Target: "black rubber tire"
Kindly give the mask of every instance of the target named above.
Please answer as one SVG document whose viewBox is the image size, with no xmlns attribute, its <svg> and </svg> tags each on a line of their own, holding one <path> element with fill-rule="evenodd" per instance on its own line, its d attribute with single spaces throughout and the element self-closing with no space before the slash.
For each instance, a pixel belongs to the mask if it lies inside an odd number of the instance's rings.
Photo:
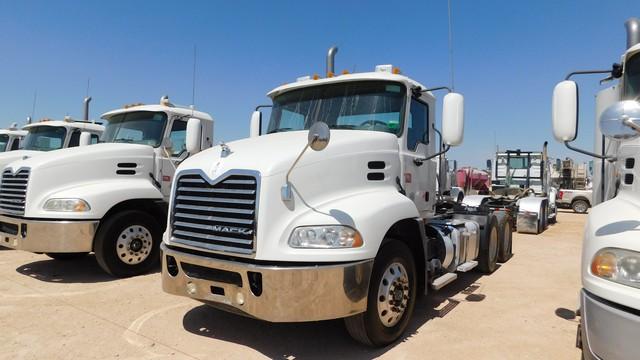
<svg viewBox="0 0 640 360">
<path fill-rule="evenodd" d="M 88 255 L 88 252 L 81 252 L 77 253 L 45 253 L 47 256 L 55 260 L 62 261 L 69 261 L 79 259 L 84 257 Z"/>
<path fill-rule="evenodd" d="M 508 261 L 513 255 L 512 248 L 513 232 L 513 228 L 509 219 L 505 219 L 502 227 L 500 233 L 500 244 L 498 253 L 497 262 L 504 263 Z"/>
<path fill-rule="evenodd" d="M 456 202 L 458 203 L 462 203 L 464 199 L 464 195 L 462 193 L 458 193 L 457 199 Z"/>
<path fill-rule="evenodd" d="M 369 288 L 367 302 L 367 311 L 344 319 L 345 326 L 352 338 L 361 343 L 370 346 L 381 347 L 392 343 L 402 336 L 413 314 L 417 292 L 417 277 L 413 255 L 407 246 L 402 241 L 392 240 L 383 245 L 374 261 Z M 384 326 L 377 313 L 378 289 L 383 274 L 387 267 L 394 262 L 400 262 L 406 269 L 409 282 L 409 297 L 406 309 L 398 323 L 392 327 Z"/>
<path fill-rule="evenodd" d="M 479 253 L 479 259 L 478 270 L 484 273 L 491 273 L 497 269 L 497 261 L 499 246 L 499 229 L 498 222 L 495 215 L 490 215 L 484 230 L 481 234 Z M 494 250 L 490 251 L 493 246 Z"/>
<path fill-rule="evenodd" d="M 589 206 L 589 205 L 585 200 L 581 200 L 579 199 L 572 202 L 571 207 L 574 212 L 582 214 L 587 213 Z"/>
<path fill-rule="evenodd" d="M 146 213 L 136 210 L 128 210 L 112 215 L 101 224 L 96 235 L 94 243 L 94 250 L 98 263 L 103 270 L 114 277 L 127 277 L 134 276 L 146 273 L 159 263 L 160 258 L 159 251 L 162 235 L 162 229 L 157 220 Z M 117 238 L 122 231 L 131 225 L 142 225 L 150 231 L 152 240 L 152 245 L 150 253 L 145 260 L 138 264 L 132 265 L 126 264 L 118 258 L 116 250 L 116 244 Z"/>
</svg>

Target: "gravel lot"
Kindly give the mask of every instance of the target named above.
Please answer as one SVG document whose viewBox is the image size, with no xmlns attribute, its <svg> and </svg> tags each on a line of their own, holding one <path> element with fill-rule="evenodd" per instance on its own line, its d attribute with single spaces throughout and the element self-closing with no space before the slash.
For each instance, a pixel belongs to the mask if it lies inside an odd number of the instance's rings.
<svg viewBox="0 0 640 360">
<path fill-rule="evenodd" d="M 113 279 L 102 273 L 92 256 L 79 261 L 57 262 L 45 256 L 10 250 L 0 250 L 0 331 L 4 340 L 0 348 L 0 359 L 140 359 L 169 357 L 179 359 L 237 359 L 260 358 L 293 359 L 324 358 L 391 358 L 418 359 L 431 358 L 516 359 L 580 359 L 580 353 L 574 346 L 577 320 L 570 318 L 578 303 L 580 248 L 585 216 L 562 211 L 556 224 L 538 236 L 514 234 L 514 257 L 489 277 L 474 273 L 463 274 L 458 281 L 419 301 L 407 336 L 400 342 L 384 349 L 369 349 L 353 342 L 344 329 L 341 320 L 298 324 L 271 324 L 224 313 L 188 299 L 162 293 L 159 273 L 127 279 Z"/>
</svg>

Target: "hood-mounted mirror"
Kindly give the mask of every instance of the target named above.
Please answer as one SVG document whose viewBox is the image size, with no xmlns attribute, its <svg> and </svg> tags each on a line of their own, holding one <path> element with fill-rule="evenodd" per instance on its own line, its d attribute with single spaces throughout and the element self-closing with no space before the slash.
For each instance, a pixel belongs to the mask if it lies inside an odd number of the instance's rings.
<svg viewBox="0 0 640 360">
<path fill-rule="evenodd" d="M 601 114 L 599 123 L 602 134 L 608 137 L 618 140 L 623 140 L 632 139 L 640 136 L 640 102 L 633 100 L 627 100 L 618 102 L 610 106 Z"/>
</svg>

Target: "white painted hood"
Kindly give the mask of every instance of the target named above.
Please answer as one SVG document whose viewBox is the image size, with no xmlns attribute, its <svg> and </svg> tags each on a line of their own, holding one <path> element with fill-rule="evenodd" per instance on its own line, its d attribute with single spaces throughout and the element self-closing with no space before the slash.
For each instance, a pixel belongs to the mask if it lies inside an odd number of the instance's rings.
<svg viewBox="0 0 640 360">
<path fill-rule="evenodd" d="M 32 150 L 16 150 L 12 151 L 0 153 L 0 168 L 3 168 L 10 163 L 14 161 L 37 156 L 48 153 L 47 152 Z"/>
</svg>

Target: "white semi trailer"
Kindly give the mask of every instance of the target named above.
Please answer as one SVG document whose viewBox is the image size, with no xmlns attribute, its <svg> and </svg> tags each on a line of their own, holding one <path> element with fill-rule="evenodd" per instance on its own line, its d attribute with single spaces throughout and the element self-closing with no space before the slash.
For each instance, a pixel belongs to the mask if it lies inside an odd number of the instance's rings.
<svg viewBox="0 0 640 360">
<path fill-rule="evenodd" d="M 68 148 L 13 162 L 3 169 L 0 190 L 0 246 L 46 254 L 55 259 L 72 259 L 94 251 L 99 265 L 109 274 L 120 277 L 136 275 L 147 271 L 159 262 L 159 246 L 166 221 L 166 210 L 170 187 L 177 164 L 188 157 L 212 145 L 213 121 L 210 115 L 193 109 L 175 106 L 164 96 L 158 105 L 132 105 L 105 113 L 102 117 L 108 124 L 99 144 L 81 148 Z"/>
<path fill-rule="evenodd" d="M 555 87 L 553 95 L 553 128 L 555 138 L 573 149 L 596 157 L 593 201 L 598 204 L 589 213 L 584 235 L 582 257 L 582 289 L 580 293 L 580 323 L 577 334 L 577 344 L 582 350 L 584 359 L 637 359 L 640 353 L 640 343 L 636 340 L 640 329 L 640 243 L 637 238 L 640 227 L 640 31 L 640 19 L 634 18 L 627 21 L 627 47 L 619 64 L 614 64 L 611 70 L 594 70 L 573 72 Z M 596 98 L 596 114 L 599 124 L 595 135 L 596 151 L 591 152 L 571 147 L 570 142 L 576 138 L 578 119 L 578 86 L 570 78 L 576 75 L 600 73 L 610 75 L 605 80 L 614 81 L 613 85 L 599 92 Z"/>
<path fill-rule="evenodd" d="M 437 201 L 437 162 L 430 160 L 441 154 L 432 126 L 435 120 L 436 99 L 431 89 L 404 75 L 390 65 L 378 65 L 373 72 L 335 75 L 333 65 L 334 48 L 328 53 L 327 78 L 304 77 L 275 89 L 268 94 L 274 104 L 266 132 L 261 134 L 261 112 L 252 115 L 251 137 L 206 150 L 180 164 L 171 193 L 169 221 L 162 246 L 162 282 L 165 292 L 189 297 L 221 309 L 272 322 L 296 322 L 343 318 L 350 335 L 360 342 L 375 346 L 387 345 L 402 336 L 413 313 L 416 296 L 439 289 L 456 280 L 458 273 L 477 268 L 488 274 L 511 256 L 511 221 L 507 213 L 486 208 L 464 208 L 452 202 L 443 205 Z M 463 97 L 451 92 L 444 97 L 442 135 L 446 149 L 463 141 Z"/>
<path fill-rule="evenodd" d="M 12 162 L 19 159 L 29 158 L 55 150 L 98 143 L 100 137 L 105 128 L 102 125 L 89 121 L 89 104 L 92 98 L 87 96 L 84 100 L 84 115 L 83 120 L 77 120 L 67 117 L 63 120 L 54 120 L 46 119 L 25 125 L 21 131 L 25 133 L 19 150 L 15 149 L 16 143 L 11 144 L 13 151 L 0 153 L 0 169 Z M 3 141 L 2 130 L 0 130 L 0 147 Z"/>
</svg>

